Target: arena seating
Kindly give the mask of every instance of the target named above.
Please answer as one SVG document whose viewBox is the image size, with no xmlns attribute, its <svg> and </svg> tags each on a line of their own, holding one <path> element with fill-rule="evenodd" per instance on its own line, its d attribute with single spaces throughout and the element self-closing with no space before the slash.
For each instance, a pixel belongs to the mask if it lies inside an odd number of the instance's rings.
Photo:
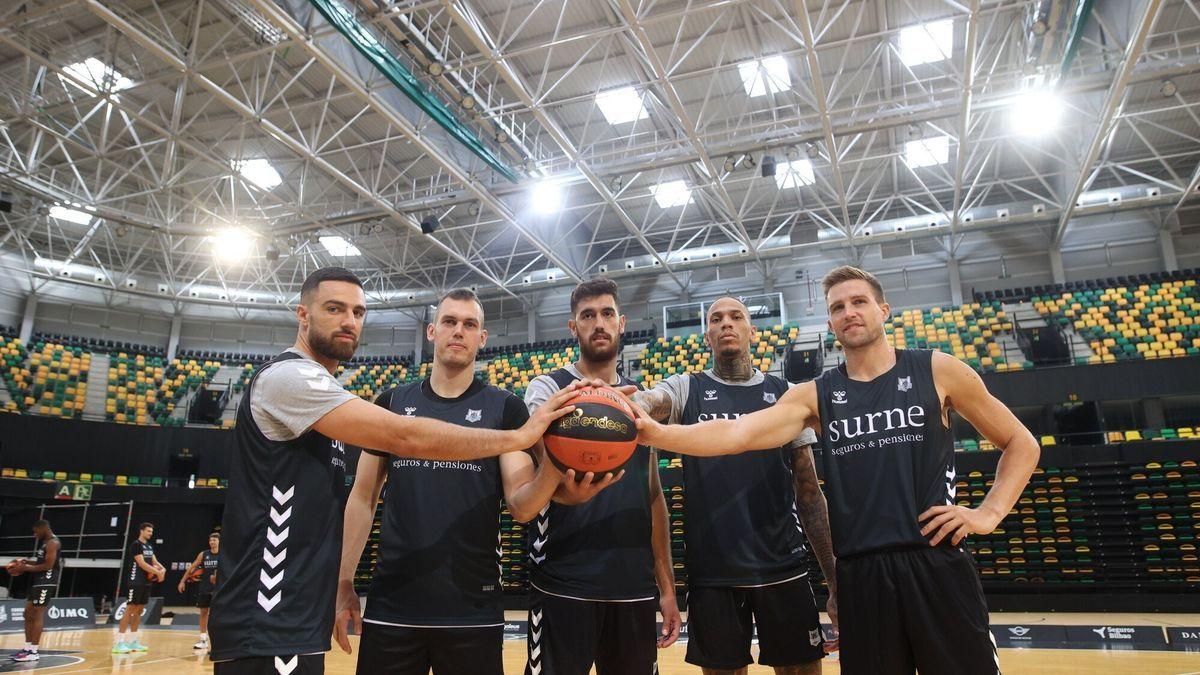
<svg viewBox="0 0 1200 675">
<path fill-rule="evenodd" d="M 173 425 L 183 426 L 184 420 L 170 417 L 176 405 L 187 392 L 207 384 L 220 367 L 219 362 L 174 359 L 165 369 L 161 357 L 147 357 L 141 354 L 132 356 L 120 351 L 111 359 L 106 406 L 106 419 L 122 423 Z"/>
<path fill-rule="evenodd" d="M 688 336 L 662 337 L 658 338 L 644 349 L 640 358 L 643 385 L 649 387 L 673 374 L 701 372 L 709 367 L 710 352 L 701 335 L 693 334 Z M 752 366 L 766 372 L 775 362 L 780 360 L 787 346 L 799 334 L 798 324 L 790 323 L 758 330 L 758 339 L 751 346 L 751 356 Z"/>
<path fill-rule="evenodd" d="M 1034 308 L 1042 315 L 1051 318 L 1064 326 L 1071 325 L 1089 344 L 1096 355 L 1077 359 L 1079 363 L 1106 363 L 1118 360 L 1165 358 L 1200 354 L 1200 290 L 1194 277 L 1132 286 L 1117 286 L 1033 297 Z"/>
<path fill-rule="evenodd" d="M 86 380 L 92 356 L 78 347 L 67 347 L 54 343 L 36 343 L 28 358 L 28 369 L 20 374 L 20 380 L 26 385 L 20 393 L 22 397 L 18 407 L 25 411 L 51 416 L 72 418 L 81 416 L 86 395 Z"/>
<path fill-rule="evenodd" d="M 1119 287 L 1156 284 L 1171 281 L 1193 279 L 1200 277 L 1200 269 L 1185 269 L 1173 272 L 1160 272 L 1066 282 L 1065 283 L 1006 289 L 994 291 L 973 292 L 974 300 L 981 303 L 993 302 L 1019 303 L 1032 300 L 1037 296 L 1057 296 L 1062 294 Z"/>
</svg>

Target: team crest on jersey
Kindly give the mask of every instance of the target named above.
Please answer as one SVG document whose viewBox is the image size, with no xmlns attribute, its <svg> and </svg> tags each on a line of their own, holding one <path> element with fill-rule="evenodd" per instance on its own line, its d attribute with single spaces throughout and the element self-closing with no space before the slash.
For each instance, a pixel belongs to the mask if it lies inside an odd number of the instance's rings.
<svg viewBox="0 0 1200 675">
<path fill-rule="evenodd" d="M 481 420 L 482 410 L 468 409 L 465 419 L 469 422 L 477 422 Z"/>
<path fill-rule="evenodd" d="M 763 397 L 763 401 L 769 404 L 775 404 L 777 400 L 776 394 L 772 392 L 764 392 Z"/>
<path fill-rule="evenodd" d="M 833 402 L 838 404 L 842 404 L 847 403 L 846 392 L 844 391 L 833 391 Z"/>
<path fill-rule="evenodd" d="M 416 407 L 405 407 L 404 410 L 406 416 L 413 417 L 417 409 Z"/>
<path fill-rule="evenodd" d="M 898 391 L 903 392 L 911 391 L 912 387 L 911 376 L 904 377 L 898 378 Z"/>
<path fill-rule="evenodd" d="M 716 390 L 705 390 L 705 394 L 704 399 L 706 401 L 713 401 L 717 400 Z"/>
</svg>

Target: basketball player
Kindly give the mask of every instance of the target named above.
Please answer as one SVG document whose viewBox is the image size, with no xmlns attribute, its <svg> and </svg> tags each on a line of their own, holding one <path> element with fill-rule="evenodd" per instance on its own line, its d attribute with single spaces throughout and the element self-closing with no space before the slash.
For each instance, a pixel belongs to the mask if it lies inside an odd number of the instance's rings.
<svg viewBox="0 0 1200 675">
<path fill-rule="evenodd" d="M 217 581 L 217 573 L 220 556 L 220 532 L 214 532 L 209 535 L 208 542 L 208 549 L 200 552 L 195 559 L 184 572 L 177 589 L 181 594 L 185 592 L 186 583 L 198 568 L 201 572 L 198 582 L 196 605 L 200 610 L 200 640 L 192 646 L 194 650 L 209 650 L 208 622 L 211 602 Z"/>
<path fill-rule="evenodd" d="M 12 660 L 19 662 L 33 662 L 39 660 L 39 645 L 43 627 L 44 615 L 49 601 L 55 597 L 62 570 L 61 543 L 52 530 L 48 520 L 40 519 L 33 524 L 33 533 L 36 539 L 35 561 L 31 563 L 23 559 L 14 560 L 7 566 L 9 573 L 15 576 L 25 573 L 35 574 L 31 582 L 24 614 L 24 629 L 26 641 L 24 648 L 11 656 Z"/>
<path fill-rule="evenodd" d="M 120 619 L 117 639 L 112 649 L 113 654 L 124 654 L 132 652 L 145 652 L 149 650 L 140 640 L 139 626 L 142 612 L 150 597 L 150 585 L 156 582 L 165 580 L 166 570 L 157 560 L 151 540 L 154 530 L 154 525 L 148 522 L 140 523 L 138 538 L 132 543 L 128 554 L 130 558 L 130 572 L 128 578 L 128 593 L 124 613 Z M 130 639 L 125 639 L 126 628 L 130 631 Z"/>
<path fill-rule="evenodd" d="M 626 464 L 626 477 L 582 505 L 556 499 L 539 514 L 530 532 L 531 586 L 527 675 L 586 675 L 594 662 L 598 675 L 650 674 L 656 669 L 655 608 L 656 585 L 664 624 L 656 645 L 662 649 L 677 640 L 681 621 L 675 595 L 666 504 L 660 487 L 655 452 L 641 444 Z M 532 380 L 524 399 L 531 412 L 555 404 L 556 392 L 581 379 L 600 380 L 612 386 L 634 385 L 616 371 L 625 317 L 620 314 L 617 283 L 603 277 L 580 283 L 571 294 L 569 329 L 578 340 L 580 359 L 575 363 Z"/>
<path fill-rule="evenodd" d="M 979 375 L 958 359 L 939 352 L 894 349 L 885 341 L 883 327 L 890 310 L 878 281 L 868 271 L 844 266 L 830 272 L 823 281 L 830 327 L 845 348 L 846 363 L 792 389 L 776 405 L 737 419 L 665 426 L 639 415 L 640 440 L 657 447 L 704 456 L 774 447 L 792 440 L 806 426 L 819 430 L 837 570 L 842 673 L 908 674 L 918 670 L 922 675 L 996 673 L 999 667 L 982 590 L 971 556 L 959 546 L 967 535 L 990 533 L 1010 511 L 1036 466 L 1040 451 L 1034 438 L 1001 402 L 988 392 Z M 954 505 L 955 478 L 950 413 L 957 412 L 1003 452 L 992 489 L 975 509 Z"/>
<path fill-rule="evenodd" d="M 687 662 L 700 666 L 706 675 L 744 674 L 751 661 L 752 632 L 757 625 L 760 664 L 773 666 L 777 675 L 820 673 L 824 652 L 818 611 L 806 576 L 804 534 L 808 537 L 832 591 L 826 608 L 836 625 L 836 580 L 826 503 L 818 485 L 812 457 L 813 432 L 806 428 L 798 439 L 775 449 L 717 457 L 683 457 L 688 583 L 688 629 Z M 649 391 L 635 392 L 631 397 L 655 419 L 676 424 L 692 424 L 711 419 L 731 419 L 772 406 L 788 391 L 789 384 L 779 376 L 765 374 L 752 366 L 750 346 L 758 336 L 745 304 L 727 296 L 711 304 L 707 310 L 705 340 L 715 358 L 713 368 L 700 373 L 672 375 Z"/>
<path fill-rule="evenodd" d="M 500 583 L 499 508 L 503 498 L 516 521 L 529 522 L 550 500 L 564 478 L 549 460 L 536 466 L 527 452 L 467 462 L 395 459 L 373 450 L 360 455 L 355 484 L 346 508 L 335 635 L 345 651 L 351 650 L 344 630 L 348 622 L 364 623 L 357 669 L 359 675 L 426 675 L 432 667 L 434 675 L 503 675 L 503 590 Z M 456 288 L 440 300 L 434 322 L 427 327 L 427 337 L 434 347 L 434 358 L 429 378 L 383 391 L 375 403 L 398 414 L 428 417 L 467 427 L 519 429 L 530 416 L 521 398 L 475 378 L 476 353 L 487 342 L 483 307 L 473 291 Z M 368 594 L 365 619 L 359 619 L 359 600 L 353 588 L 354 575 L 371 527 L 377 501 L 386 481 L 380 555 Z M 616 479 L 610 475 L 590 488 L 594 493 Z M 572 476 L 568 486 L 579 489 Z"/>
<path fill-rule="evenodd" d="M 216 675 L 260 674 L 305 675 L 324 672 L 324 652 L 330 648 L 342 535 L 342 511 L 345 492 L 345 443 L 396 455 L 450 461 L 465 461 L 528 449 L 538 441 L 550 422 L 573 409 L 560 407 L 572 394 L 567 392 L 515 432 L 465 427 L 426 418 L 400 416 L 346 392 L 333 376 L 339 362 L 353 357 L 366 315 L 365 297 L 361 282 L 349 269 L 331 267 L 316 270 L 304 281 L 297 310 L 298 332 L 294 346 L 262 366 L 248 384 L 238 409 L 222 533 L 221 584 L 213 599 L 210 626 Z"/>
</svg>

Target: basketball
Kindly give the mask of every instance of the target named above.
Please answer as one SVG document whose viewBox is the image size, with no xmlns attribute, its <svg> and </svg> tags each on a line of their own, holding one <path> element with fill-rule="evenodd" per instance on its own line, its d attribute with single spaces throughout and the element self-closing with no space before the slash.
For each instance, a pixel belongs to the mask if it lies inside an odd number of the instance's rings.
<svg viewBox="0 0 1200 675">
<path fill-rule="evenodd" d="M 543 437 L 549 457 L 562 472 L 573 468 L 579 476 L 589 471 L 597 474 L 615 471 L 624 465 L 636 448 L 637 432 L 632 411 L 626 401 L 614 391 L 602 388 L 585 387 L 579 390 L 579 394 L 568 401 L 568 405 L 575 405 L 575 411 L 552 423 Z"/>
</svg>

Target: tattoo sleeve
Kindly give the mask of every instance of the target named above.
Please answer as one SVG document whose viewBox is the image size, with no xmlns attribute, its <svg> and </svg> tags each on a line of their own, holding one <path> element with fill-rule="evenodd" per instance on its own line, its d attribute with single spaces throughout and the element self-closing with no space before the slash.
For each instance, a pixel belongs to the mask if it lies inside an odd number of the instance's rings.
<svg viewBox="0 0 1200 675">
<path fill-rule="evenodd" d="M 660 422 L 666 421 L 670 415 L 672 407 L 672 401 L 670 395 L 660 389 L 636 391 L 631 398 L 636 403 L 653 419 Z"/>
<path fill-rule="evenodd" d="M 835 569 L 836 561 L 833 550 L 830 532 L 826 499 L 819 486 L 811 446 L 799 446 L 794 444 L 790 447 L 794 455 L 794 475 L 797 504 L 804 531 L 822 570 L 831 592 L 836 593 L 836 576 Z"/>
</svg>

